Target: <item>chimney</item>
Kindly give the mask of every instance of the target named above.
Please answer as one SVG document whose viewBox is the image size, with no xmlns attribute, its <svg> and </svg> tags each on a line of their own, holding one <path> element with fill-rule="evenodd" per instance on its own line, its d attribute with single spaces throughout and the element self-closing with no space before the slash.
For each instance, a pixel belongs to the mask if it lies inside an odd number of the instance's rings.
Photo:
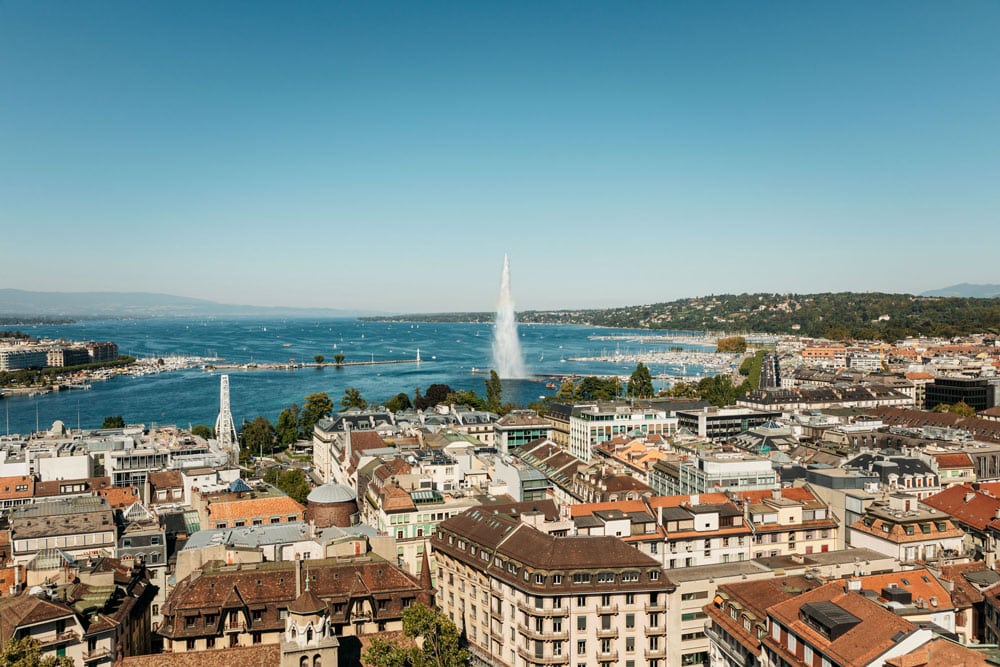
<svg viewBox="0 0 1000 667">
<path fill-rule="evenodd" d="M 301 594 L 301 586 L 302 576 L 301 578 L 302 567 L 301 554 L 296 554 L 295 563 L 295 595 L 297 600 Z"/>
<path fill-rule="evenodd" d="M 772 499 L 776 501 L 780 501 L 782 497 L 781 491 L 780 487 L 776 486 L 776 487 L 772 489 Z"/>
<path fill-rule="evenodd" d="M 851 591 L 860 592 L 862 587 L 862 582 L 860 578 L 854 577 L 849 577 L 846 581 L 845 591 L 849 592 Z"/>
<path fill-rule="evenodd" d="M 699 505 L 700 501 L 700 494 L 691 494 L 689 497 L 689 506 L 695 506 Z"/>
</svg>

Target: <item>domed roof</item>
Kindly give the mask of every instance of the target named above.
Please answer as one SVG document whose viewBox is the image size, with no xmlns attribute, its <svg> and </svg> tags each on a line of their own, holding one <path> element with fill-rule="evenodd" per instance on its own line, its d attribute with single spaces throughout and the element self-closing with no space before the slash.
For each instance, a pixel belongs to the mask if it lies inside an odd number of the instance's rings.
<svg viewBox="0 0 1000 667">
<path fill-rule="evenodd" d="M 307 497 L 307 502 L 323 504 L 352 502 L 357 500 L 356 493 L 349 487 L 345 485 L 334 483 L 330 483 L 314 488 Z"/>
</svg>

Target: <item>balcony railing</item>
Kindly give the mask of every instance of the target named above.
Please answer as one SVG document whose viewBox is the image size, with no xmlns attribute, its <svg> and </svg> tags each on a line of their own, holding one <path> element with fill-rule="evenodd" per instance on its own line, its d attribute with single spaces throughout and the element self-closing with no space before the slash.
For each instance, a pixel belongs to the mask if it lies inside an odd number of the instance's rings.
<svg viewBox="0 0 1000 667">
<path fill-rule="evenodd" d="M 650 649 L 648 648 L 644 650 L 644 655 L 647 660 L 652 659 L 662 659 L 666 657 L 667 651 L 665 647 L 660 647 L 662 648 Z"/>
<path fill-rule="evenodd" d="M 598 650 L 596 656 L 599 661 L 608 661 L 617 662 L 618 658 L 618 651 L 613 649 L 613 650 L 605 652 Z"/>
<path fill-rule="evenodd" d="M 711 623 L 705 623 L 705 634 L 711 641 L 711 646 L 718 649 L 725 654 L 732 660 L 739 664 L 746 664 L 746 654 L 733 646 L 716 632 L 714 630 Z"/>
<path fill-rule="evenodd" d="M 534 616 L 540 616 L 549 617 L 560 616 L 565 617 L 569 615 L 569 607 L 553 608 L 542 608 L 519 600 L 516 604 L 517 609 L 522 612 Z"/>
<path fill-rule="evenodd" d="M 650 603 L 646 603 L 645 608 L 646 612 L 666 612 L 666 601 L 659 601 L 661 602 Z"/>
<path fill-rule="evenodd" d="M 110 656 L 111 650 L 107 647 L 98 647 L 91 651 L 83 652 L 83 662 L 89 662 L 99 660 Z"/>
<path fill-rule="evenodd" d="M 569 654 L 556 655 L 548 654 L 538 655 L 532 650 L 526 649 L 522 646 L 517 646 L 517 653 L 522 659 L 531 664 L 544 664 L 551 665 L 568 663 L 570 658 Z"/>
<path fill-rule="evenodd" d="M 596 633 L 597 637 L 602 639 L 609 638 L 617 638 L 620 630 L 616 627 L 611 627 L 609 628 L 597 628 Z"/>
<path fill-rule="evenodd" d="M 517 627 L 519 632 L 526 635 L 531 639 L 546 640 L 568 640 L 568 630 L 555 631 L 551 630 L 539 631 L 520 622 Z"/>
<path fill-rule="evenodd" d="M 602 604 L 597 604 L 597 613 L 618 613 L 618 603 L 610 603 L 606 605 Z"/>
<path fill-rule="evenodd" d="M 74 631 L 66 631 L 58 634 L 50 638 L 39 638 L 39 642 L 42 647 L 45 647 L 58 644 L 73 642 L 79 640 L 79 635 Z"/>
</svg>

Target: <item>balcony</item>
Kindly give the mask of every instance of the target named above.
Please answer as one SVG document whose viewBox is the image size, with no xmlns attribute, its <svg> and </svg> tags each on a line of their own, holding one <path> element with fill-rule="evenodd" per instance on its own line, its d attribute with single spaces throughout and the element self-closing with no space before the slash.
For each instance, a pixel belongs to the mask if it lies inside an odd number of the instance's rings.
<svg viewBox="0 0 1000 667">
<path fill-rule="evenodd" d="M 654 603 L 645 603 L 645 610 L 648 614 L 648 612 L 665 612 L 667 607 L 666 605 L 666 601 L 661 601 Z"/>
<path fill-rule="evenodd" d="M 644 650 L 644 655 L 647 660 L 652 659 L 665 659 L 666 657 L 667 650 L 664 646 L 660 648 L 652 649 L 648 648 Z"/>
<path fill-rule="evenodd" d="M 619 608 L 617 603 L 610 603 L 606 605 L 600 604 L 597 605 L 597 613 L 617 613 Z"/>
<path fill-rule="evenodd" d="M 645 629 L 645 633 L 647 636 L 654 635 L 661 635 L 665 634 L 666 630 L 666 626 L 664 623 L 663 625 L 654 627 L 648 625 Z"/>
<path fill-rule="evenodd" d="M 610 639 L 617 638 L 619 634 L 619 629 L 616 627 L 612 627 L 608 628 L 598 628 L 596 631 L 596 636 L 601 639 Z"/>
<path fill-rule="evenodd" d="M 736 664 L 747 664 L 747 653 L 740 647 L 732 645 L 716 632 L 713 628 L 711 623 L 705 623 L 705 634 L 710 640 L 712 647 L 717 649 L 723 653 Z"/>
<path fill-rule="evenodd" d="M 522 612 L 532 616 L 555 617 L 566 617 L 570 614 L 568 606 L 559 608 L 543 608 L 537 607 L 519 600 L 516 604 L 517 609 Z"/>
<path fill-rule="evenodd" d="M 522 659 L 531 664 L 544 664 L 548 665 L 567 664 L 570 658 L 569 654 L 557 655 L 545 655 L 539 656 L 533 650 L 526 649 L 522 646 L 517 646 L 517 653 Z"/>
<path fill-rule="evenodd" d="M 82 658 L 85 663 L 100 660 L 106 658 L 110 658 L 111 652 L 110 648 L 106 647 L 97 647 L 91 651 L 84 652 Z"/>
<path fill-rule="evenodd" d="M 618 662 L 618 650 L 613 650 L 605 652 L 598 650 L 596 656 L 598 661 L 605 661 Z"/>
<path fill-rule="evenodd" d="M 554 631 L 544 631 L 540 632 L 520 622 L 517 626 L 518 631 L 531 639 L 544 640 L 561 640 L 568 641 L 568 630 Z"/>
<path fill-rule="evenodd" d="M 44 647 L 53 646 L 59 644 L 74 642 L 79 640 L 79 635 L 74 631 L 66 631 L 49 638 L 37 638 L 41 646 Z"/>
<path fill-rule="evenodd" d="M 229 623 L 224 626 L 224 631 L 227 633 L 241 633 L 246 631 L 246 623 L 242 621 L 238 623 Z"/>
</svg>

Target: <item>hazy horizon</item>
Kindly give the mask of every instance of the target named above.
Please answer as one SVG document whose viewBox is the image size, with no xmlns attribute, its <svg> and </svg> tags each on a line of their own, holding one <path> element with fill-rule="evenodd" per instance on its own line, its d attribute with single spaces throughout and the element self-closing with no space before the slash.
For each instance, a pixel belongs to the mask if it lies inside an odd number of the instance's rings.
<svg viewBox="0 0 1000 667">
<path fill-rule="evenodd" d="M 921 292 L 957 283 L 1000 283 L 993 256 L 1000 245 L 1000 87 L 993 85 L 1000 56 L 1000 4 L 978 1 L 951 5 L 849 2 L 823 6 L 798 3 L 497 3 L 268 4 L 0 2 L 0 86 L 8 93 L 0 109 L 0 247 L 3 251 L 2 287 L 42 291 L 136 291 L 183 296 L 230 304 L 416 313 L 492 311 L 496 306 L 504 253 L 510 255 L 512 292 L 517 310 L 604 308 L 727 292 Z"/>
</svg>

